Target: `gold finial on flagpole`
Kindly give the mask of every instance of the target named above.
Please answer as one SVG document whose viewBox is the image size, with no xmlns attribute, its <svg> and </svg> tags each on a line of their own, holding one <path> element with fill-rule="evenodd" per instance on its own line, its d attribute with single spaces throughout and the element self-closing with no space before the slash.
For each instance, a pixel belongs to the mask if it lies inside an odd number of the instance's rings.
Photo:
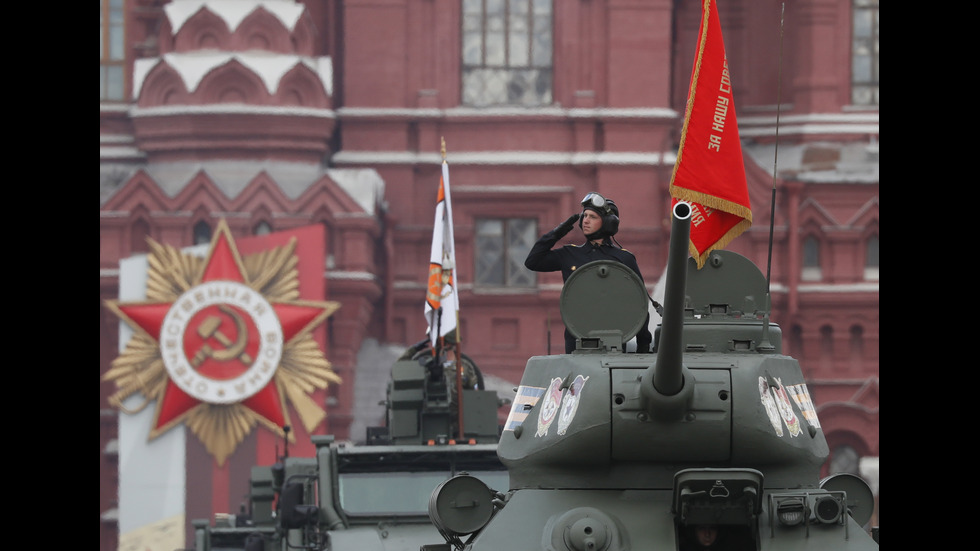
<svg viewBox="0 0 980 551">
<path fill-rule="evenodd" d="M 443 161 L 447 160 L 446 159 L 446 146 L 444 137 L 441 137 L 441 150 Z"/>
</svg>

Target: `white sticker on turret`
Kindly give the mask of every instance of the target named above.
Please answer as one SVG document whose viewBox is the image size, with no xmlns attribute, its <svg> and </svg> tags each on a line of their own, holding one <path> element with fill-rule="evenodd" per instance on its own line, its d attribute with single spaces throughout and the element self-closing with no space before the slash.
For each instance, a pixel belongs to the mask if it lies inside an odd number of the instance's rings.
<svg viewBox="0 0 980 551">
<path fill-rule="evenodd" d="M 770 389 L 773 393 L 778 408 L 785 425 L 788 430 L 791 437 L 799 436 L 802 432 L 802 428 L 799 419 L 796 415 L 780 378 L 775 378 L 779 386 L 775 388 Z"/>
<path fill-rule="evenodd" d="M 550 426 L 554 420 L 558 411 L 562 396 L 561 382 L 562 378 L 553 378 L 544 396 L 544 401 L 539 412 L 538 425 L 536 436 L 541 437 L 547 435 Z"/>
<path fill-rule="evenodd" d="M 546 389 L 542 387 L 522 386 L 518 388 L 517 393 L 512 404 L 512 407 L 503 430 L 508 430 L 513 431 L 524 422 L 527 417 L 529 412 L 537 403 Z"/>
<path fill-rule="evenodd" d="M 820 424 L 818 418 L 815 407 L 809 394 L 806 384 L 798 384 L 796 385 L 790 385 L 785 388 L 799 408 L 804 418 L 808 423 L 816 428 L 820 428 Z"/>
<path fill-rule="evenodd" d="M 564 435 L 575 416 L 581 397 L 581 393 L 585 383 L 589 377 L 584 377 L 578 374 L 567 391 L 563 396 L 558 419 L 557 432 L 558 435 Z"/>
<path fill-rule="evenodd" d="M 776 435 L 780 437 L 783 435 L 782 424 L 780 416 L 773 396 L 770 391 L 765 377 L 759 376 L 759 387 L 760 399 L 763 406 L 775 431 Z"/>
<path fill-rule="evenodd" d="M 768 384 L 767 377 L 759 377 L 760 398 L 777 436 L 783 436 L 783 427 L 785 427 L 791 437 L 799 436 L 804 431 L 799 418 L 796 414 L 789 397 L 792 396 L 806 420 L 812 423 L 815 427 L 819 427 L 814 409 L 807 390 L 803 384 L 786 387 L 779 378 L 771 378 L 773 385 Z"/>
</svg>

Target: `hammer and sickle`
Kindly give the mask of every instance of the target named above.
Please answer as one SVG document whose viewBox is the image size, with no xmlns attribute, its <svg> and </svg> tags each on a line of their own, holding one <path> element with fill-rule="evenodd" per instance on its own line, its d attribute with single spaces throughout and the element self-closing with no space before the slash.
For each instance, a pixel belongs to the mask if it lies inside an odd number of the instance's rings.
<svg viewBox="0 0 980 551">
<path fill-rule="evenodd" d="M 223 349 L 215 349 L 206 343 L 195 355 L 191 363 L 197 367 L 209 357 L 219 361 L 229 361 L 237 358 L 246 365 L 250 365 L 253 360 L 245 350 L 248 340 L 248 335 L 245 320 L 232 309 L 224 305 L 218 305 L 219 310 L 233 319 L 237 330 L 237 338 L 234 342 L 218 329 L 223 320 L 217 316 L 209 316 L 197 328 L 198 335 L 206 340 L 213 337 L 223 345 Z"/>
</svg>

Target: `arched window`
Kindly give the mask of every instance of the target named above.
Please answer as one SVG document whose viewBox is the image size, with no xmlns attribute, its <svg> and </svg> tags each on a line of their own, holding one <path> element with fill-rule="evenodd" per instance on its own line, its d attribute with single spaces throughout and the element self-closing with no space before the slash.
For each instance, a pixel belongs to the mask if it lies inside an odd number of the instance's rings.
<svg viewBox="0 0 980 551">
<path fill-rule="evenodd" d="M 799 324 L 794 324 L 789 330 L 785 337 L 783 345 L 783 353 L 789 355 L 799 358 L 805 357 L 804 348 L 803 328 Z M 811 380 L 815 366 L 815 364 L 811 366 L 811 362 L 801 362 L 801 368 L 803 372 L 804 379 Z"/>
<path fill-rule="evenodd" d="M 210 244 L 212 233 L 211 227 L 203 220 L 195 224 L 193 230 L 193 241 L 195 245 Z"/>
<path fill-rule="evenodd" d="M 789 348 L 783 352 L 795 356 L 800 357 L 802 354 L 803 344 L 802 327 L 798 325 L 792 325 L 788 334 L 788 340 Z"/>
<path fill-rule="evenodd" d="M 853 372 L 860 372 L 863 364 L 863 327 L 859 325 L 853 325 L 850 330 L 850 354 L 851 368 Z"/>
<path fill-rule="evenodd" d="M 822 279 L 822 274 L 820 260 L 820 244 L 817 238 L 813 236 L 809 236 L 804 239 L 803 250 L 801 279 L 804 281 L 818 281 Z"/>
<path fill-rule="evenodd" d="M 832 326 L 825 325 L 820 327 L 820 364 L 822 369 L 826 371 L 833 367 L 834 360 L 833 339 L 834 339 Z"/>
<path fill-rule="evenodd" d="M 148 252 L 148 245 L 147 238 L 150 234 L 149 224 L 144 219 L 140 218 L 131 225 L 131 237 L 130 250 L 131 254 L 143 253 Z"/>
<path fill-rule="evenodd" d="M 266 235 L 272 233 L 272 227 L 265 221 L 260 221 L 253 229 L 253 235 Z"/>
</svg>

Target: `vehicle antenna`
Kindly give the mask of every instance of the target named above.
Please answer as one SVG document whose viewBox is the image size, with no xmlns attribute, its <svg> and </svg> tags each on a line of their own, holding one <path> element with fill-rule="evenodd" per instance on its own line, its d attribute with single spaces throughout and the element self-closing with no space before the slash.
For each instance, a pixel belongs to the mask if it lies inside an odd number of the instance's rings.
<svg viewBox="0 0 980 551">
<path fill-rule="evenodd" d="M 774 152 L 773 177 L 772 181 L 770 219 L 766 279 L 766 305 L 764 314 L 763 331 L 762 339 L 757 349 L 769 351 L 775 350 L 773 346 L 769 341 L 769 325 L 771 313 L 771 269 L 775 212 L 776 206 L 776 187 L 778 160 L 779 128 L 781 105 L 782 61 L 785 3 L 781 3 L 781 8 L 777 74 L 777 85 L 775 139 Z"/>
</svg>

